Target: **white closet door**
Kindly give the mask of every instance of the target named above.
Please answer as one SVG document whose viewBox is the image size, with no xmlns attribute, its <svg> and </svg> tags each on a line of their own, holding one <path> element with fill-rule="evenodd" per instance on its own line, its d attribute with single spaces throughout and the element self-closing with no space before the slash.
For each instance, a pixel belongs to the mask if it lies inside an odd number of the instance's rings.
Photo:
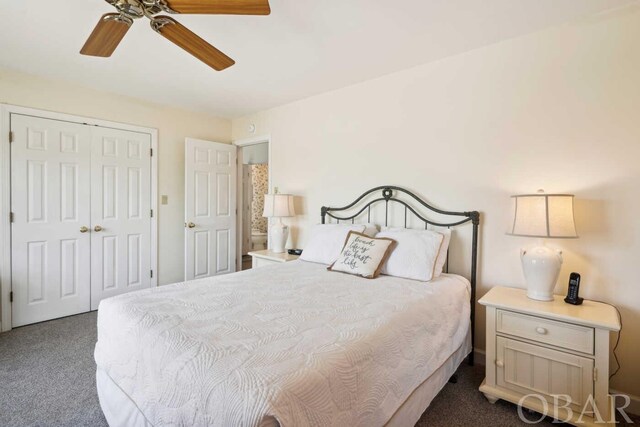
<svg viewBox="0 0 640 427">
<path fill-rule="evenodd" d="M 189 280 L 233 272 L 236 267 L 235 257 L 236 251 L 236 186 L 237 180 L 236 147 L 232 145 L 186 138 L 185 165 L 186 181 L 185 198 L 185 279 Z"/>
<path fill-rule="evenodd" d="M 151 142 L 150 135 L 140 133 L 100 127 L 94 127 L 92 133 L 91 224 L 92 228 L 91 237 L 92 278 L 91 283 L 91 308 L 95 310 L 102 299 L 123 293 L 148 287 L 152 284 L 150 278 L 151 220 L 150 202 L 151 168 L 150 156 Z"/>
<path fill-rule="evenodd" d="M 11 119 L 11 130 L 14 134 L 14 140 L 11 145 L 11 209 L 13 213 L 12 234 L 12 289 L 14 296 L 12 308 L 12 323 L 13 327 L 88 311 L 90 307 L 90 232 L 90 207 L 89 203 L 90 183 L 91 128 L 84 125 L 12 114 Z"/>
</svg>

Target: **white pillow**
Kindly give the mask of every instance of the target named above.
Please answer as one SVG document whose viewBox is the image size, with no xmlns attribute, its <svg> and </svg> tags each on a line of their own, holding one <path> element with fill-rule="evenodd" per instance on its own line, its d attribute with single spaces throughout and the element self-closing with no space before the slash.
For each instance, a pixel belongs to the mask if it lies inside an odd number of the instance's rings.
<svg viewBox="0 0 640 427">
<path fill-rule="evenodd" d="M 368 223 L 364 224 L 365 228 L 363 232 L 366 235 L 370 237 L 376 237 L 376 236 L 379 231 L 379 227 L 376 225 L 372 223 Z"/>
<path fill-rule="evenodd" d="M 366 234 L 350 231 L 343 248 L 338 258 L 332 265 L 328 267 L 328 270 L 346 273 L 368 278 L 375 278 L 379 275 L 384 263 L 394 248 L 396 244 L 394 240 L 387 238 L 370 238 Z"/>
<path fill-rule="evenodd" d="M 443 272 L 447 259 L 447 253 L 450 242 L 452 230 L 447 228 L 448 229 L 440 229 L 436 231 L 432 230 L 443 235 L 443 241 L 438 254 L 434 270 L 434 274 L 433 277 L 436 278 L 440 276 Z M 393 231 L 404 231 L 408 229 L 395 227 L 388 227 L 384 226 L 382 230 Z M 420 232 L 424 230 L 411 230 L 414 231 Z"/>
<path fill-rule="evenodd" d="M 437 258 L 444 238 L 443 234 L 429 230 L 418 230 L 394 228 L 394 229 L 384 227 L 381 232 L 377 234 L 376 238 L 390 238 L 396 241 L 397 245 L 389 257 L 381 272 L 383 274 L 410 279 L 422 281 L 429 281 L 433 279 Z"/>
<path fill-rule="evenodd" d="M 350 231 L 355 231 L 363 234 L 366 225 L 360 224 L 318 224 L 312 228 L 310 238 L 299 259 L 306 261 L 320 263 L 329 265 L 336 261 L 344 245 L 347 236 Z"/>
<path fill-rule="evenodd" d="M 444 266 L 446 262 L 447 258 L 447 253 L 450 242 L 451 236 L 451 229 L 443 229 L 436 231 L 443 235 L 443 241 L 437 257 L 434 273 L 434 278 L 439 277 L 443 272 Z"/>
</svg>

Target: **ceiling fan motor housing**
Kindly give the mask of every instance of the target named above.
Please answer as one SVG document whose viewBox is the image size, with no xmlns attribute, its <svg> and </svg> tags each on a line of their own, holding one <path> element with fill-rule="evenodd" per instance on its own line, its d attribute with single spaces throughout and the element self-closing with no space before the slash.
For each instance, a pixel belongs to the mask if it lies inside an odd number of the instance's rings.
<svg viewBox="0 0 640 427">
<path fill-rule="evenodd" d="M 120 13 L 133 19 L 137 19 L 145 16 L 150 17 L 161 12 L 172 13 L 176 13 L 168 5 L 165 0 L 105 0 L 110 4 L 116 8 Z"/>
<path fill-rule="evenodd" d="M 110 4 L 116 8 L 120 13 L 131 18 L 135 19 L 143 17 L 145 14 L 144 7 L 136 0 L 105 0 Z"/>
</svg>

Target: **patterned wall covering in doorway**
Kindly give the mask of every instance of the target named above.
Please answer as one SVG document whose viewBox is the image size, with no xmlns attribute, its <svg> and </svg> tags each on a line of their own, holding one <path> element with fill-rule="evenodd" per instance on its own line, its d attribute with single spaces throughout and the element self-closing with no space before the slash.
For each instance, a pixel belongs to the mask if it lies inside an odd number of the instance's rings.
<svg viewBox="0 0 640 427">
<path fill-rule="evenodd" d="M 252 208 L 251 229 L 260 232 L 266 233 L 268 228 L 268 220 L 262 216 L 264 207 L 264 195 L 268 193 L 268 164 L 255 164 L 250 166 L 251 168 L 252 186 L 253 190 L 252 203 Z"/>
</svg>

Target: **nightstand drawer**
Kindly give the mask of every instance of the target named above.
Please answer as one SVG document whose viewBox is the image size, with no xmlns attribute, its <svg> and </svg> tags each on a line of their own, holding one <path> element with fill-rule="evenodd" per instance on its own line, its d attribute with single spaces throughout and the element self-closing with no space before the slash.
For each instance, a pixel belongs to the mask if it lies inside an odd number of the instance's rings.
<svg viewBox="0 0 640 427">
<path fill-rule="evenodd" d="M 252 268 L 256 268 L 269 265 L 279 264 L 279 262 L 263 258 L 255 257 L 253 257 Z"/>
<path fill-rule="evenodd" d="M 501 310 L 497 310 L 496 323 L 496 332 L 502 333 L 563 348 L 577 351 L 588 354 L 594 354 L 594 329 L 587 327 L 561 322 L 539 317 Z"/>
<path fill-rule="evenodd" d="M 298 259 L 299 255 L 292 255 L 285 252 L 283 253 L 279 253 L 273 252 L 269 250 L 262 250 L 260 251 L 252 251 L 248 253 L 252 258 L 252 268 L 256 268 L 271 265 L 283 263 L 293 261 Z"/>
</svg>

